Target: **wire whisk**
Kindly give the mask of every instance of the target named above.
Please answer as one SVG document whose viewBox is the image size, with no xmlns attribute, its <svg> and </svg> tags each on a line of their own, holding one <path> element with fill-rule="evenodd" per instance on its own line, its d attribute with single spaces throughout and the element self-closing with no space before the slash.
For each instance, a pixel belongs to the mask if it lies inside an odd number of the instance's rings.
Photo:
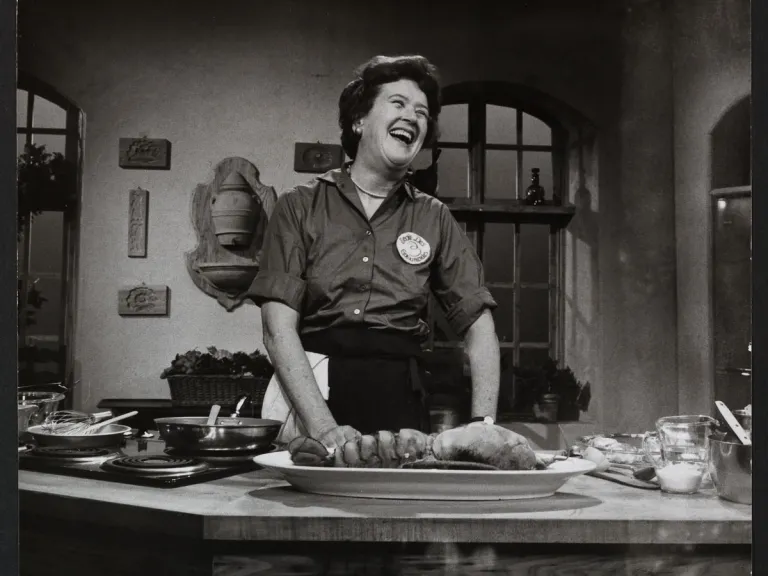
<svg viewBox="0 0 768 576">
<path fill-rule="evenodd" d="M 112 415 L 111 411 L 107 411 L 93 414 L 70 410 L 62 410 L 51 413 L 40 426 L 45 433 L 59 435 L 81 435 L 91 426 L 96 422 Z"/>
</svg>

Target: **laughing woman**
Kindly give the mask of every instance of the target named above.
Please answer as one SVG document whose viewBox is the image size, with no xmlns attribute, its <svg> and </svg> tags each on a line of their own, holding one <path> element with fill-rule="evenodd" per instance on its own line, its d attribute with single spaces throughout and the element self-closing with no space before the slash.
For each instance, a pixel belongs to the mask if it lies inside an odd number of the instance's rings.
<svg viewBox="0 0 768 576">
<path fill-rule="evenodd" d="M 440 90 L 435 67 L 421 56 L 377 57 L 364 64 L 339 97 L 339 119 L 342 147 L 351 161 L 281 195 L 269 221 L 263 246 L 260 270 L 248 293 L 261 308 L 264 343 L 276 371 L 264 401 L 262 416 L 286 421 L 279 439 L 284 442 L 301 433 L 318 439 L 331 448 L 361 434 L 412 427 L 428 432 L 428 416 L 424 403 L 421 349 L 428 328 L 422 318 L 432 291 L 454 330 L 464 338 L 471 369 L 472 391 L 471 416 L 495 418 L 499 385 L 499 350 L 491 310 L 497 305 L 484 285 L 480 259 L 446 206 L 435 198 L 414 188 L 407 178 L 409 167 L 422 147 L 435 139 L 440 108 Z"/>
</svg>

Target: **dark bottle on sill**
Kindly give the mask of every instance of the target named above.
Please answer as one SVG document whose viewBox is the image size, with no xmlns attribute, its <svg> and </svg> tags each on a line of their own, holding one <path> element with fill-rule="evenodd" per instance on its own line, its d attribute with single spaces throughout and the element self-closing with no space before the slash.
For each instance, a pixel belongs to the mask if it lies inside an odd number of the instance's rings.
<svg viewBox="0 0 768 576">
<path fill-rule="evenodd" d="M 545 202 L 545 190 L 539 183 L 539 168 L 532 168 L 531 181 L 531 185 L 526 189 L 525 203 L 529 205 L 543 205 Z"/>
</svg>

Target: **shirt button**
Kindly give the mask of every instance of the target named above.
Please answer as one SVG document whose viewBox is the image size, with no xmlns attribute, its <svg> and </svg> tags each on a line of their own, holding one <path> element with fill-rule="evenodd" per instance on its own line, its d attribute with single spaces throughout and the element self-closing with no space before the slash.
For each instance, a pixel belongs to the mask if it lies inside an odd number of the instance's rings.
<svg viewBox="0 0 768 576">
<path fill-rule="evenodd" d="M 369 260 L 370 259 L 366 256 L 362 258 L 362 261 L 367 263 Z"/>
<path fill-rule="evenodd" d="M 369 230 L 366 230 L 365 233 L 367 236 L 371 236 L 372 234 L 373 233 Z"/>
<path fill-rule="evenodd" d="M 360 313 L 360 309 L 356 309 L 353 311 L 355 315 L 359 315 Z"/>
</svg>

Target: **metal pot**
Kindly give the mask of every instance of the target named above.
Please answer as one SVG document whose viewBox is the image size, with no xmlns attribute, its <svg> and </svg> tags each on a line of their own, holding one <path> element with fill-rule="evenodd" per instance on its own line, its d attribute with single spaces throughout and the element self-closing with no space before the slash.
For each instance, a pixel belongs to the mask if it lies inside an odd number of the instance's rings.
<svg viewBox="0 0 768 576">
<path fill-rule="evenodd" d="M 57 410 L 59 404 L 65 397 L 64 393 L 56 392 L 34 391 L 17 391 L 17 401 L 18 405 L 33 405 L 37 407 L 37 411 L 30 416 L 29 421 L 30 426 L 41 424 L 46 418 L 50 414 Z"/>
<path fill-rule="evenodd" d="M 219 418 L 215 425 L 207 425 L 207 417 L 171 417 L 154 419 L 160 435 L 167 447 L 189 452 L 206 451 L 250 451 L 263 450 L 269 447 L 275 439 L 282 425 L 281 421 L 255 418 Z"/>
<path fill-rule="evenodd" d="M 129 426 L 118 424 L 109 424 L 91 434 L 81 435 L 52 434 L 43 430 L 42 426 L 31 426 L 27 431 L 32 437 L 35 443 L 41 447 L 50 447 L 75 449 L 82 448 L 119 448 L 122 444 L 126 432 L 132 431 Z"/>
<path fill-rule="evenodd" d="M 719 433 L 709 436 L 709 443 L 710 454 L 709 463 L 709 472 L 713 483 L 719 496 L 724 499 L 743 504 L 752 504 L 752 446 L 743 444 L 737 441 L 730 441 L 723 434 Z"/>
</svg>

